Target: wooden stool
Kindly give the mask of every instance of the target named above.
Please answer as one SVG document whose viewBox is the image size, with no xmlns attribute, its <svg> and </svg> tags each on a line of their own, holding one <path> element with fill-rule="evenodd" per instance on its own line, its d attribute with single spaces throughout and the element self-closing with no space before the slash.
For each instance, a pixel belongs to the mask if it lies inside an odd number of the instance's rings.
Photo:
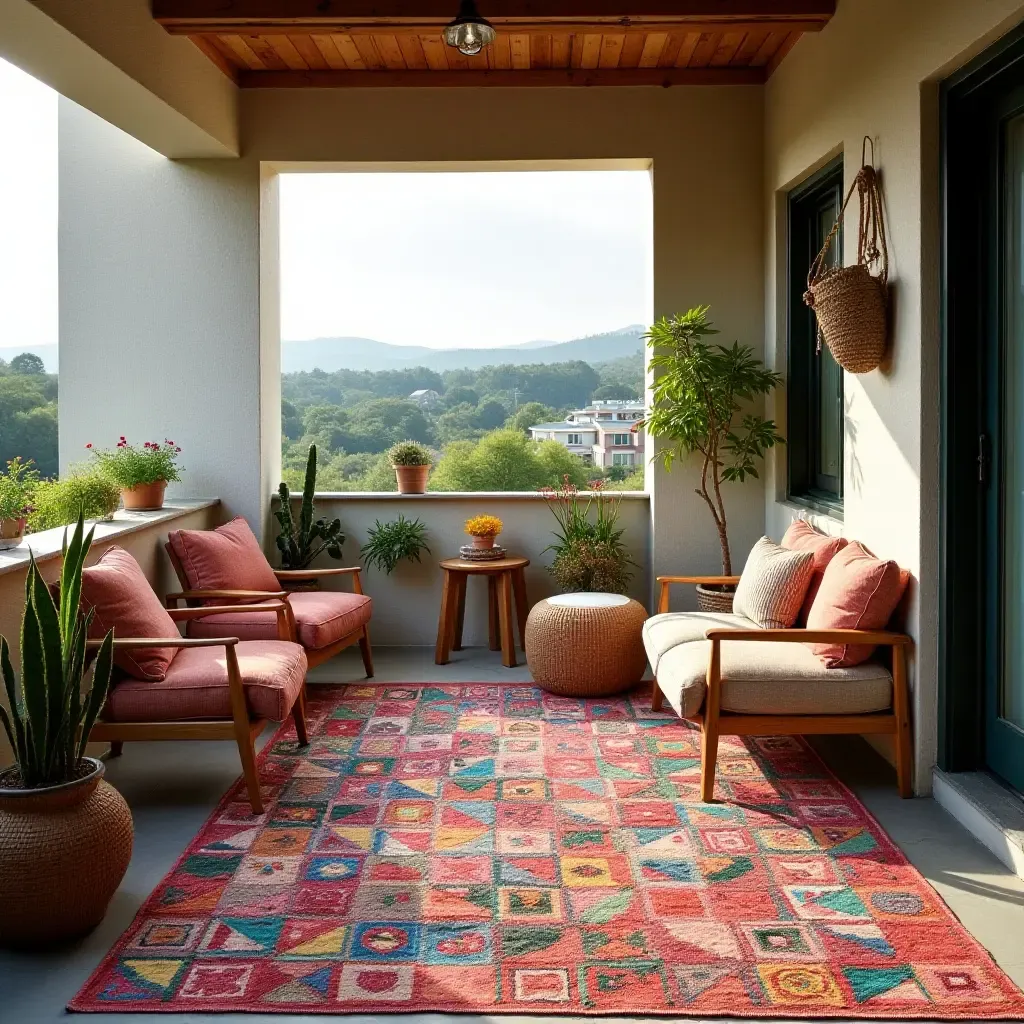
<svg viewBox="0 0 1024 1024">
<path fill-rule="evenodd" d="M 488 583 L 488 606 L 489 646 L 491 650 L 501 650 L 503 664 L 507 667 L 516 667 L 515 642 L 512 620 L 512 602 L 514 594 L 521 644 L 525 648 L 525 632 L 528 609 L 527 604 L 524 569 L 530 564 L 528 558 L 506 557 L 490 561 L 472 561 L 459 558 L 441 561 L 440 566 L 444 573 L 443 590 L 435 656 L 436 664 L 448 664 L 451 650 L 461 650 L 465 608 L 467 576 L 472 575 L 485 575 Z"/>
</svg>

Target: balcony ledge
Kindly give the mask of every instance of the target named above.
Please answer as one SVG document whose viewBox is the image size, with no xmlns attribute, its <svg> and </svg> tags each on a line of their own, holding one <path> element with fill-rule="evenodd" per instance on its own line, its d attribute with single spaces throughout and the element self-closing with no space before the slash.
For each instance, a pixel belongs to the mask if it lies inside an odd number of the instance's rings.
<svg viewBox="0 0 1024 1024">
<path fill-rule="evenodd" d="M 174 499 L 172 503 L 155 512 L 129 512 L 119 510 L 110 521 L 89 520 L 86 525 L 94 527 L 94 543 L 107 542 L 129 535 L 156 525 L 172 521 L 200 510 L 218 505 L 221 500 L 213 499 Z M 35 557 L 37 564 L 61 557 L 64 534 L 67 527 L 59 527 L 28 535 L 17 548 L 0 551 L 0 575 L 23 569 L 30 563 L 30 553 Z"/>
<path fill-rule="evenodd" d="M 315 499 L 326 501 L 354 501 L 365 502 L 388 501 L 489 501 L 528 501 L 539 502 L 552 500 L 537 492 L 511 492 L 489 491 L 487 492 L 428 492 L 424 494 L 400 494 L 396 492 L 316 492 Z M 644 491 L 609 491 L 603 493 L 625 500 L 636 501 L 649 501 L 649 493 Z M 600 492 L 581 491 L 579 496 L 586 497 Z"/>
</svg>

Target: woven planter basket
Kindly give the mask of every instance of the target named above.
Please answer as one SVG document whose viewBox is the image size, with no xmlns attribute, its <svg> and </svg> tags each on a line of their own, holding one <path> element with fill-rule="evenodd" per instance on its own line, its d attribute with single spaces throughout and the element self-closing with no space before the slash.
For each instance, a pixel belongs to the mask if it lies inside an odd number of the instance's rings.
<svg viewBox="0 0 1024 1024">
<path fill-rule="evenodd" d="M 602 697 L 628 690 L 642 679 L 647 663 L 641 631 L 648 614 L 638 602 L 626 599 L 611 606 L 589 607 L 557 603 L 593 598 L 614 600 L 618 595 L 565 595 L 564 597 L 541 601 L 531 609 L 527 623 L 525 641 L 527 660 L 535 682 L 544 689 L 557 695 L 579 697 Z"/>
<path fill-rule="evenodd" d="M 888 338 L 888 257 L 882 200 L 876 172 L 866 160 L 866 148 L 871 139 L 865 139 L 861 168 L 849 190 L 840 213 L 821 250 L 810 269 L 803 301 L 815 311 L 820 339 L 824 340 L 838 364 L 846 371 L 857 374 L 870 372 L 879 366 L 885 355 Z M 829 266 L 829 255 L 842 225 L 847 207 L 856 189 L 860 206 L 857 263 L 849 267 Z M 871 274 L 872 265 L 878 268 L 877 274 Z"/>
<path fill-rule="evenodd" d="M 8 947 L 37 947 L 66 941 L 87 933 L 100 922 L 127 869 L 133 846 L 133 826 L 130 810 L 121 795 L 103 779 L 104 765 L 93 758 L 84 758 L 83 763 L 93 770 L 80 778 L 62 785 L 32 790 L 5 787 L 4 777 L 0 774 L 0 945 Z"/>
<path fill-rule="evenodd" d="M 727 590 L 698 584 L 696 588 L 698 610 L 702 612 L 732 613 L 735 588 Z"/>
</svg>

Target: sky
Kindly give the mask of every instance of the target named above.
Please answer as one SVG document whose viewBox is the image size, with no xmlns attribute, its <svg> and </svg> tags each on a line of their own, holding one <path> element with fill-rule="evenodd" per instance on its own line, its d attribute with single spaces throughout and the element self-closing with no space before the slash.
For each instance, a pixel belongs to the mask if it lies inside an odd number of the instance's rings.
<svg viewBox="0 0 1024 1024">
<path fill-rule="evenodd" d="M 0 348 L 56 344 L 58 335 L 57 248 L 57 93 L 7 62 L 0 60 L 0 194 L 3 198 L 0 238 Z"/>
<path fill-rule="evenodd" d="M 335 336 L 365 337 L 395 344 L 417 344 L 436 348 L 504 346 L 538 340 L 561 341 L 650 321 L 652 298 L 652 192 L 648 171 L 518 171 L 477 172 L 285 174 L 281 179 L 282 338 L 286 341 Z"/>
</svg>

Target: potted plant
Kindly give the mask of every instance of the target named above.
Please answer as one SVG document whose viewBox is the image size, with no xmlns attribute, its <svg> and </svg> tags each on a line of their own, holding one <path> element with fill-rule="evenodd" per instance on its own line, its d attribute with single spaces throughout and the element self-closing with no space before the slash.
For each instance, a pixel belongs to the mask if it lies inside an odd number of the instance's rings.
<svg viewBox="0 0 1024 1024">
<path fill-rule="evenodd" d="M 336 560 L 342 559 L 342 547 L 346 538 L 342 531 L 340 519 L 329 520 L 323 517 L 314 520 L 314 500 L 317 469 L 317 449 L 315 443 L 309 447 L 299 519 L 296 523 L 292 513 L 290 488 L 283 482 L 278 486 L 279 504 L 274 513 L 280 527 L 276 542 L 281 558 L 282 569 L 295 570 L 307 568 L 322 552 Z M 317 580 L 296 582 L 289 581 L 283 584 L 287 589 L 317 589 Z"/>
<path fill-rule="evenodd" d="M 624 530 L 617 526 L 620 499 L 611 497 L 604 489 L 604 480 L 592 480 L 589 491 L 584 498 L 566 474 L 560 487 L 556 489 L 548 487 L 541 491 L 557 521 L 556 542 L 544 550 L 554 552 L 554 558 L 549 570 L 562 592 L 580 592 L 625 593 L 632 576 L 630 566 L 635 564 L 629 557 L 622 539 Z"/>
<path fill-rule="evenodd" d="M 123 506 L 128 511 L 151 511 L 162 509 L 167 482 L 180 481 L 180 468 L 176 464 L 181 448 L 172 441 L 166 440 L 161 444 L 154 442 L 144 442 L 141 448 L 128 443 L 122 434 L 114 450 L 94 450 L 93 455 L 102 471 L 120 486 Z M 91 450 L 91 443 L 85 446 Z"/>
<path fill-rule="evenodd" d="M 503 530 L 503 524 L 500 518 L 488 515 L 479 515 L 466 520 L 465 525 L 465 531 L 471 538 L 472 546 L 477 549 L 490 549 L 494 547 L 496 537 Z"/>
<path fill-rule="evenodd" d="M 33 510 L 29 516 L 28 527 L 33 532 L 73 524 L 81 513 L 85 519 L 110 520 L 121 503 L 121 491 L 119 486 L 97 467 L 75 469 L 70 475 L 60 479 L 39 481 L 33 496 Z"/>
<path fill-rule="evenodd" d="M 361 554 L 368 566 L 375 566 L 389 574 L 393 571 L 399 561 L 405 560 L 420 562 L 422 552 L 431 553 L 426 541 L 426 526 L 420 519 L 407 520 L 401 513 L 396 520 L 383 524 L 378 519 L 368 533 L 367 542 L 361 548 Z"/>
<path fill-rule="evenodd" d="M 706 504 L 713 519 L 721 547 L 723 576 L 733 576 L 733 570 L 722 484 L 759 476 L 756 465 L 775 444 L 784 443 L 773 421 L 744 409 L 782 384 L 782 376 L 764 367 L 749 347 L 735 343 L 730 347 L 707 343 L 703 339 L 717 334 L 707 317 L 710 307 L 704 305 L 656 322 L 644 336 L 653 353 L 648 363 L 654 372 L 652 407 L 638 427 L 644 427 L 650 436 L 670 442 L 654 453 L 669 471 L 674 461 L 696 452 L 701 458 L 700 484 L 696 491 Z M 734 586 L 698 586 L 698 606 L 705 611 L 731 611 Z"/>
<path fill-rule="evenodd" d="M 389 464 L 395 469 L 399 494 L 425 494 L 432 461 L 430 450 L 420 443 L 412 441 L 403 441 L 392 446 L 386 454 Z"/>
<path fill-rule="evenodd" d="M 7 470 L 0 474 L 0 550 L 17 547 L 23 539 L 27 520 L 33 510 L 32 497 L 39 480 L 39 474 L 33 467 L 32 460 L 25 462 L 19 456 L 7 462 Z"/>
<path fill-rule="evenodd" d="M 83 537 L 84 522 L 80 516 L 69 544 L 67 535 L 57 603 L 32 558 L 29 567 L 22 629 L 20 686 L 16 680 L 6 638 L 0 636 L 0 667 L 10 711 L 0 704 L 0 716 L 15 756 L 15 765 L 0 774 L 0 945 L 26 946 L 66 940 L 85 933 L 98 925 L 129 864 L 132 846 L 131 814 L 121 795 L 103 780 L 104 763 L 84 755 L 90 731 L 104 704 L 111 680 L 113 631 L 106 632 L 91 668 L 91 688 L 83 694 L 83 682 L 87 674 L 87 638 L 93 614 L 80 615 L 79 604 L 83 566 L 94 534 Z"/>
</svg>

